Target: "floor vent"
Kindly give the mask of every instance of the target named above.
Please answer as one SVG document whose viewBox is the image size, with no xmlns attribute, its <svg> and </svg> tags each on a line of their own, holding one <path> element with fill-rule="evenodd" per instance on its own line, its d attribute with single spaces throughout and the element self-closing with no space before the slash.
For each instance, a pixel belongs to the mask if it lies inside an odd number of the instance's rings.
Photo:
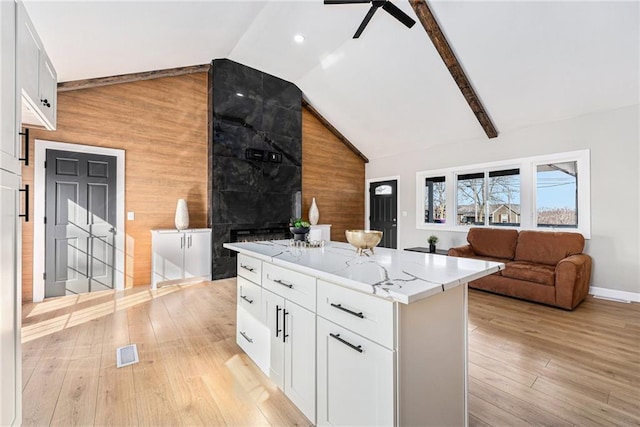
<svg viewBox="0 0 640 427">
<path fill-rule="evenodd" d="M 117 348 L 116 353 L 117 363 L 117 367 L 119 368 L 140 362 L 138 356 L 137 348 L 136 344 L 132 344 L 126 346 Z"/>
<path fill-rule="evenodd" d="M 621 299 L 613 297 L 603 296 L 598 295 L 594 295 L 595 300 L 596 299 L 600 299 L 617 302 L 630 304 L 632 302 L 629 300 Z"/>
</svg>

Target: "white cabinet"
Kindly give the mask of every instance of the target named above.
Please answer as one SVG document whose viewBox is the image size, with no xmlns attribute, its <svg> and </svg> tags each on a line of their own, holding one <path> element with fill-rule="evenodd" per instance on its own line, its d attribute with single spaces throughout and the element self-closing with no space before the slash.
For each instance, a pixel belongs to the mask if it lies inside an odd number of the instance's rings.
<svg viewBox="0 0 640 427">
<path fill-rule="evenodd" d="M 344 426 L 394 426 L 394 352 L 361 336 L 318 316 L 317 327 L 318 353 L 318 412 L 317 425 Z"/>
<path fill-rule="evenodd" d="M 308 310 L 293 302 L 262 288 L 263 312 L 267 326 L 270 332 L 269 377 L 311 421 L 315 422 L 316 384 L 316 366 L 315 362 L 316 352 L 315 326 L 316 318 L 315 313 Z"/>
<path fill-rule="evenodd" d="M 152 230 L 152 289 L 156 288 L 158 284 L 178 283 L 182 281 L 211 280 L 211 229 L 193 229 L 184 231 L 172 230 Z"/>
<path fill-rule="evenodd" d="M 57 74 L 49 59 L 41 41 L 30 19 L 22 2 L 17 2 L 17 61 L 18 83 L 22 100 L 22 120 L 24 124 L 42 125 L 51 130 L 55 130 L 57 118 Z"/>
<path fill-rule="evenodd" d="M 19 161 L 16 106 L 16 95 L 17 91 L 15 69 L 16 38 L 15 34 L 16 4 L 12 1 L 0 1 L 0 194 L 0 379 L 0 425 L 20 425 L 22 421 L 21 406 L 22 377 L 21 346 L 20 336 L 21 324 L 21 223 L 19 219 L 20 201 L 21 167 Z"/>
</svg>

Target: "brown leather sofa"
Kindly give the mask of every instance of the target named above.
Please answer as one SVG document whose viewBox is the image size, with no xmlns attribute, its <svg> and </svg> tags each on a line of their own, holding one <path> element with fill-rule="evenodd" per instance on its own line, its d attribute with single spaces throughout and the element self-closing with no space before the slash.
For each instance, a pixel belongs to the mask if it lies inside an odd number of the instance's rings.
<svg viewBox="0 0 640 427">
<path fill-rule="evenodd" d="M 584 237 L 579 233 L 559 232 L 521 231 L 507 229 L 471 228 L 467 236 L 468 245 L 452 248 L 448 252 L 449 256 L 463 257 L 502 262 L 505 263 L 505 269 L 469 283 L 470 287 L 518 298 L 529 300 L 571 310 L 577 306 L 588 294 L 591 274 L 591 256 L 582 253 L 584 246 Z"/>
</svg>

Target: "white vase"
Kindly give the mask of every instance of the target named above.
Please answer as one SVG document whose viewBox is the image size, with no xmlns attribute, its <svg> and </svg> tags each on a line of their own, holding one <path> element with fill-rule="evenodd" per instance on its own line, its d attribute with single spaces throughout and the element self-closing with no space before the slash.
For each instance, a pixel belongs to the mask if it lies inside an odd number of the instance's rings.
<svg viewBox="0 0 640 427">
<path fill-rule="evenodd" d="M 187 229 L 189 226 L 189 215 L 187 205 L 185 199 L 178 199 L 175 216 L 175 225 L 176 229 L 181 230 Z"/>
<path fill-rule="evenodd" d="M 317 225 L 319 220 L 319 212 L 318 208 L 316 204 L 315 198 L 312 198 L 312 203 L 309 210 L 309 221 L 311 225 Z"/>
</svg>

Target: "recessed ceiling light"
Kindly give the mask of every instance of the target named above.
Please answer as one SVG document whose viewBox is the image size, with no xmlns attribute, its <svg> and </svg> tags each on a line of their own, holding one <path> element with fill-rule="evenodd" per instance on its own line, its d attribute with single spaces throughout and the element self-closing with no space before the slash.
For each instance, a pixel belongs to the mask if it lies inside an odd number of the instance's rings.
<svg viewBox="0 0 640 427">
<path fill-rule="evenodd" d="M 303 43 L 305 39 L 305 37 L 304 36 L 300 34 L 296 34 L 294 37 L 294 41 L 298 43 Z"/>
<path fill-rule="evenodd" d="M 240 92 L 238 92 L 235 94 L 239 97 L 244 97 L 244 94 Z"/>
</svg>

